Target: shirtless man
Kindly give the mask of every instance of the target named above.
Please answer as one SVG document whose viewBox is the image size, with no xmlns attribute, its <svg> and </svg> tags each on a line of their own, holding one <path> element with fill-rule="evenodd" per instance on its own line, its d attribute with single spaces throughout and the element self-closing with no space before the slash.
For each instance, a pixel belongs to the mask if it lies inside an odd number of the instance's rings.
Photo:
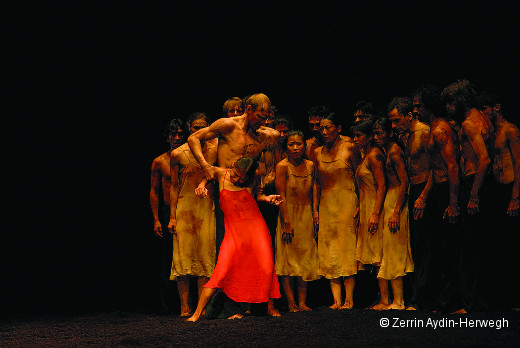
<svg viewBox="0 0 520 348">
<path fill-rule="evenodd" d="M 259 93 L 248 97 L 245 103 L 245 111 L 243 115 L 230 118 L 222 118 L 215 121 L 208 127 L 200 130 L 192 134 L 188 139 L 189 146 L 195 158 L 201 166 L 205 173 L 207 181 L 214 179 L 214 167 L 205 160 L 202 150 L 201 142 L 210 140 L 219 137 L 217 152 L 217 159 L 219 167 L 228 168 L 232 168 L 236 160 L 243 156 L 256 157 L 268 146 L 273 146 L 276 142 L 279 136 L 279 132 L 271 128 L 263 126 L 270 109 L 270 100 L 265 94 Z M 268 303 L 268 313 L 273 316 L 280 316 L 279 312 L 274 308 L 272 299 Z"/>
<path fill-rule="evenodd" d="M 151 179 L 150 202 L 154 220 L 154 232 L 160 239 L 160 256 L 161 260 L 160 265 L 160 283 L 159 287 L 160 293 L 160 310 L 163 312 L 171 312 L 167 304 L 167 295 L 170 276 L 172 257 L 172 236 L 168 233 L 164 233 L 167 229 L 169 219 L 170 203 L 170 186 L 171 182 L 170 169 L 170 153 L 184 142 L 185 138 L 184 126 L 184 122 L 179 119 L 172 119 L 167 129 L 168 142 L 170 146 L 170 150 L 164 153 L 153 160 L 151 170 Z"/>
<path fill-rule="evenodd" d="M 313 106 L 308 111 L 308 122 L 311 133 L 311 137 L 306 140 L 306 155 L 309 160 L 314 161 L 314 153 L 317 148 L 324 145 L 321 137 L 320 130 L 320 122 L 323 117 L 330 114 L 330 110 L 325 106 Z"/>
<path fill-rule="evenodd" d="M 223 117 L 231 117 L 238 116 L 243 114 L 242 105 L 242 99 L 237 97 L 233 97 L 226 100 L 226 101 L 223 105 Z"/>
<path fill-rule="evenodd" d="M 482 94 L 479 98 L 479 109 L 494 122 L 495 135 L 493 170 L 495 181 L 493 191 L 495 208 L 493 214 L 493 221 L 497 231 L 501 231 L 500 238 L 495 238 L 489 241 L 494 259 L 501 260 L 502 267 L 494 268 L 492 278 L 492 288 L 490 292 L 491 301 L 495 306 L 505 310 L 520 307 L 516 289 L 509 284 L 511 275 L 509 265 L 515 264 L 518 241 L 517 233 L 512 232 L 511 227 L 520 225 L 520 207 L 519 202 L 520 180 L 520 132 L 517 126 L 507 121 L 504 116 L 504 108 L 501 96 L 488 92 Z"/>
<path fill-rule="evenodd" d="M 429 248 L 429 277 L 426 281 L 425 296 L 422 309 L 433 310 L 445 310 L 452 311 L 460 309 L 462 305 L 462 296 L 459 290 L 460 269 L 458 264 L 460 249 L 460 245 L 458 244 L 461 226 L 459 217 L 460 213 L 459 204 L 460 173 L 458 164 L 460 157 L 459 141 L 457 133 L 445 119 L 438 116 L 442 114 L 440 98 L 440 93 L 433 86 L 423 86 L 417 92 L 414 101 L 421 118 L 430 125 L 430 135 L 427 141 L 427 148 L 430 158 L 433 186 L 430 191 L 429 198 L 430 205 L 428 209 L 430 216 L 429 224 L 431 233 Z"/>
<path fill-rule="evenodd" d="M 432 184 L 430 162 L 427 150 L 427 145 L 430 134 L 430 127 L 412 116 L 414 109 L 419 107 L 420 100 L 416 98 L 397 97 L 392 99 L 387 108 L 389 118 L 392 123 L 392 128 L 397 135 L 403 146 L 407 165 L 407 173 L 410 181 L 409 196 L 409 212 L 414 214 L 409 223 L 411 247 L 412 254 L 415 266 L 415 271 L 404 279 L 411 288 L 412 295 L 408 309 L 412 310 L 418 307 L 423 307 L 422 303 L 427 299 L 425 293 L 428 276 L 429 259 L 430 233 L 429 227 L 430 223 L 429 213 L 425 213 L 428 195 Z"/>
<path fill-rule="evenodd" d="M 477 308 L 486 308 L 481 295 L 486 292 L 490 282 L 485 279 L 490 276 L 490 270 L 484 270 L 494 261 L 486 258 L 485 248 L 486 240 L 490 238 L 489 231 L 494 228 L 489 223 L 492 219 L 492 179 L 490 173 L 491 157 L 494 145 L 493 127 L 490 120 L 476 108 L 476 94 L 475 87 L 467 80 L 459 80 L 446 87 L 441 94 L 446 104 L 446 112 L 453 120 L 462 122 L 459 133 L 462 155 L 461 167 L 462 171 L 461 190 L 462 209 L 467 213 L 465 220 L 466 233 L 463 239 L 463 248 L 461 252 L 465 269 L 461 271 L 461 277 L 463 284 L 464 310 L 473 310 Z"/>
</svg>

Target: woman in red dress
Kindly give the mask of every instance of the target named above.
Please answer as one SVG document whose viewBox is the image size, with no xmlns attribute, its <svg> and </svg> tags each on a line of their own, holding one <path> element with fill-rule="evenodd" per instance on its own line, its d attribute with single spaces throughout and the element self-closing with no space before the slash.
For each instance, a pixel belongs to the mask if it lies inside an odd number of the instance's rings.
<svg viewBox="0 0 520 348">
<path fill-rule="evenodd" d="M 196 311 L 187 321 L 198 321 L 208 301 L 218 288 L 235 302 L 257 303 L 268 302 L 268 313 L 275 316 L 279 315 L 272 305 L 272 298 L 280 298 L 279 284 L 275 272 L 271 238 L 268 228 L 252 195 L 251 183 L 254 179 L 256 166 L 254 160 L 246 156 L 236 161 L 233 168 L 229 169 L 215 167 L 215 175 L 219 183 L 220 191 L 220 205 L 224 214 L 225 234 L 220 250 L 217 264 L 209 281 L 205 285 L 200 297 Z M 276 205 L 280 205 L 279 196 L 273 195 L 261 199 Z"/>
</svg>

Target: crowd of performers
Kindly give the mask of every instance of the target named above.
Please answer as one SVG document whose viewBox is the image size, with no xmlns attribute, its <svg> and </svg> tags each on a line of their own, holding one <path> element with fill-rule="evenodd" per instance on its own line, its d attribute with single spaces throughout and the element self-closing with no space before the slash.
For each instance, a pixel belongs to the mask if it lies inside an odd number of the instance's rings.
<svg viewBox="0 0 520 348">
<path fill-rule="evenodd" d="M 301 130 L 293 129 L 291 118 L 279 112 L 264 93 L 229 99 L 223 105 L 223 117 L 211 123 L 207 115 L 201 112 L 193 113 L 187 120 L 173 119 L 167 128 L 170 150 L 153 160 L 150 197 L 156 233 L 163 241 L 161 279 L 161 302 L 165 309 L 168 280 L 177 280 L 182 315 L 195 322 L 201 315 L 237 318 L 251 310 L 248 304 L 266 302 L 270 316 L 281 315 L 272 301 L 284 292 L 290 312 L 311 310 L 306 303 L 308 282 L 323 278 L 329 279 L 334 309 L 353 309 L 356 273 L 368 271 L 378 279 L 379 297 L 370 308 L 376 310 L 419 310 L 455 313 L 509 309 L 519 304 L 512 284 L 519 214 L 520 164 L 520 137 L 518 127 L 506 120 L 507 108 L 498 94 L 479 90 L 467 80 L 459 80 L 442 89 L 429 85 L 421 86 L 409 96 L 392 98 L 385 110 L 377 111 L 370 102 L 358 102 L 352 116 L 337 115 L 325 106 L 315 106 L 308 110 L 309 139 Z M 194 312 L 189 306 L 190 280 L 197 277 L 199 303 Z M 215 294 L 225 298 L 218 306 Z M 354 124 L 348 129 L 342 128 L 344 123 Z"/>
</svg>

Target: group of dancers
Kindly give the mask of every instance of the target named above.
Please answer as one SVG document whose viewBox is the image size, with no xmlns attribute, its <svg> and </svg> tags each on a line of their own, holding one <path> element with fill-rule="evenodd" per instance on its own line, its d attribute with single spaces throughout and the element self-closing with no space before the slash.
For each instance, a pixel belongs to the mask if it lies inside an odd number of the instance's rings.
<svg viewBox="0 0 520 348">
<path fill-rule="evenodd" d="M 188 321 L 197 321 L 218 292 L 230 303 L 267 303 L 268 315 L 280 316 L 272 299 L 281 297 L 279 280 L 291 312 L 312 310 L 306 305 L 307 283 L 323 277 L 329 279 L 333 300 L 332 309 L 348 309 L 354 306 L 355 275 L 366 269 L 378 278 L 380 299 L 370 308 L 376 310 L 399 309 L 441 311 L 449 313 L 486 310 L 498 305 L 513 306 L 496 300 L 513 301 L 513 291 L 507 281 L 514 237 L 507 224 L 519 218 L 520 144 L 518 127 L 505 120 L 503 103 L 500 97 L 489 92 L 478 93 L 468 80 L 459 80 L 440 90 L 433 86 L 423 86 L 407 97 L 393 98 L 384 112 L 376 112 L 371 103 L 361 102 L 356 105 L 351 129 L 344 129 L 342 120 L 325 106 L 314 106 L 307 111 L 311 136 L 308 140 L 301 130 L 293 129 L 291 120 L 276 109 L 265 94 L 255 94 L 242 98 L 231 98 L 223 104 L 223 117 L 212 123 L 205 113 L 193 113 L 186 122 L 176 118 L 170 122 L 167 134 L 171 150 L 153 160 L 150 197 L 156 233 L 163 241 L 161 280 L 161 302 L 165 308 L 168 280 L 176 280 L 181 302 L 181 316 L 189 316 Z M 198 305 L 193 314 L 189 307 L 190 276 L 198 279 Z M 232 318 L 242 317 L 251 307 L 241 305 L 227 314 Z M 409 290 L 406 303 L 403 288 Z"/>
</svg>

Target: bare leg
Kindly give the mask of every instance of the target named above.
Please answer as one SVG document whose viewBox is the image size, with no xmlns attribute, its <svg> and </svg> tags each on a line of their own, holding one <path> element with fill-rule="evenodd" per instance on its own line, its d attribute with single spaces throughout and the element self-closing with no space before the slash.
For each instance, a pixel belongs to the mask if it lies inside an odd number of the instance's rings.
<svg viewBox="0 0 520 348">
<path fill-rule="evenodd" d="M 308 283 L 301 278 L 303 277 L 298 277 L 297 279 L 298 293 L 299 310 L 304 311 L 311 311 L 311 307 L 310 309 L 306 304 L 307 284 Z"/>
<path fill-rule="evenodd" d="M 353 307 L 353 294 L 355 283 L 355 277 L 353 276 L 348 276 L 350 277 L 345 277 L 344 281 L 345 293 L 345 300 L 343 305 L 340 309 L 352 309 Z"/>
<path fill-rule="evenodd" d="M 298 307 L 295 303 L 294 294 L 291 277 L 287 276 L 282 276 L 281 275 L 283 288 L 288 302 L 289 311 L 292 312 L 296 312 L 298 311 Z"/>
<path fill-rule="evenodd" d="M 194 314 L 189 318 L 185 320 L 187 321 L 192 322 L 198 321 L 209 300 L 216 290 L 215 288 L 203 288 L 203 289 L 199 298 L 198 304 Z"/>
<path fill-rule="evenodd" d="M 379 281 L 380 295 L 380 299 L 379 303 L 378 303 L 369 309 L 378 310 L 382 310 L 386 308 L 389 304 L 388 287 L 388 280 L 384 279 L 378 279 Z"/>
<path fill-rule="evenodd" d="M 190 314 L 189 301 L 189 276 L 183 275 L 185 276 L 178 276 L 177 279 L 177 284 L 180 298 L 181 306 L 181 316 L 187 316 Z"/>
<path fill-rule="evenodd" d="M 272 299 L 269 299 L 267 305 L 268 303 L 268 314 L 274 317 L 279 317 L 281 316 L 279 312 L 279 311 L 274 308 L 274 304 Z"/>
<path fill-rule="evenodd" d="M 330 284 L 332 293 L 334 300 L 334 304 L 328 308 L 335 309 L 339 309 L 341 306 L 341 282 L 340 278 L 330 279 Z"/>
<path fill-rule="evenodd" d="M 199 277 L 198 280 L 198 296 L 200 299 L 204 285 L 208 282 L 209 278 L 207 277 Z"/>
<path fill-rule="evenodd" d="M 393 299 L 392 303 L 388 305 L 385 309 L 394 309 L 401 310 L 405 309 L 405 307 L 403 297 L 403 287 L 402 277 L 397 278 L 390 281 L 391 283 L 393 295 Z"/>
</svg>

